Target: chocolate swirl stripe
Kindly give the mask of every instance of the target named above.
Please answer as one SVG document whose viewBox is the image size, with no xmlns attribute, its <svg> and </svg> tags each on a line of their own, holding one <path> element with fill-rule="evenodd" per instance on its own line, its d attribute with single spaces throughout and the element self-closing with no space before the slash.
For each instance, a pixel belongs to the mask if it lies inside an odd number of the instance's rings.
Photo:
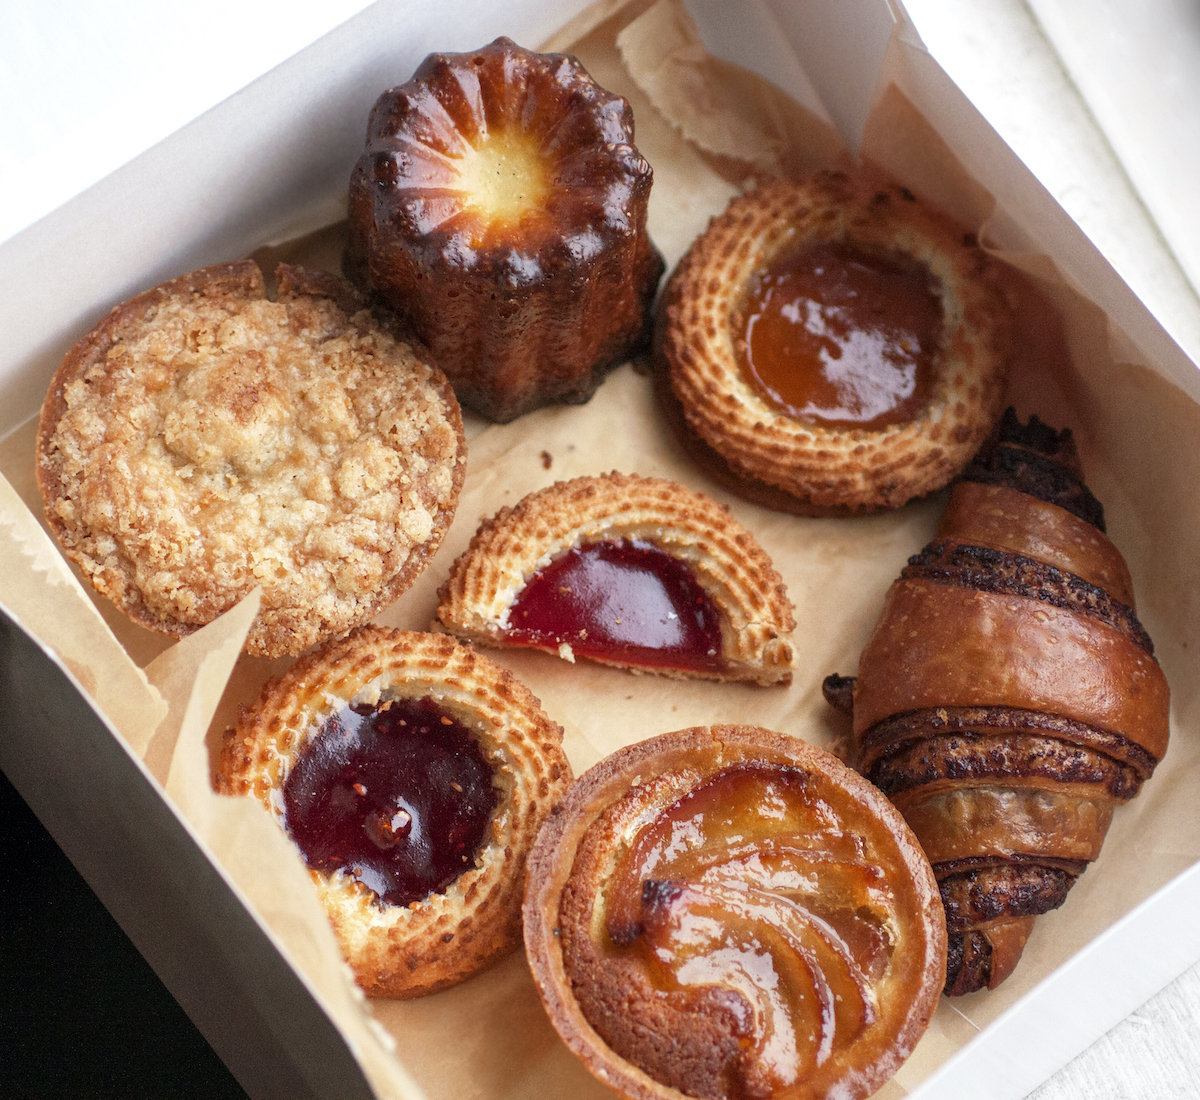
<svg viewBox="0 0 1200 1100">
<path fill-rule="evenodd" d="M 1062 903 L 1079 873 L 1098 856 L 1115 808 L 1136 795 L 1166 750 L 1169 732 L 1169 690 L 1149 637 L 1136 614 L 1128 567 L 1104 532 L 1104 511 L 1083 480 L 1071 432 L 1054 430 L 1034 418 L 1023 426 L 1009 410 L 991 445 L 975 457 L 954 489 L 934 541 L 912 558 L 889 592 L 880 618 L 862 653 L 857 678 L 830 676 L 823 685 L 828 701 L 853 715 L 854 765 L 891 797 L 920 841 L 939 881 L 949 935 L 946 993 L 960 994 L 999 984 L 1017 963 L 1036 916 Z"/>
</svg>

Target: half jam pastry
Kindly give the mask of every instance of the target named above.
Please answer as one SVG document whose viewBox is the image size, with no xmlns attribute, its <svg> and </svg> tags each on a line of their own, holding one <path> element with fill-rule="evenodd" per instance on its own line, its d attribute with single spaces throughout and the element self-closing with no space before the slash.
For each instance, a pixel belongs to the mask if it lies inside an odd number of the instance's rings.
<svg viewBox="0 0 1200 1100">
<path fill-rule="evenodd" d="M 906 189 L 872 177 L 825 172 L 801 182 L 777 180 L 735 200 L 693 245 L 669 281 L 660 310 L 656 344 L 662 396 L 689 449 L 725 484 L 756 502 L 792 512 L 864 511 L 899 505 L 947 484 L 981 445 L 1000 413 L 1012 318 L 982 250 L 918 203 Z"/>
<path fill-rule="evenodd" d="M 799 740 L 755 727 L 721 726 L 677 731 L 620 750 L 584 774 L 543 829 L 530 859 L 524 937 L 534 976 L 556 1030 L 592 1072 L 628 1098 L 855 1098 L 868 1096 L 896 1071 L 924 1032 L 939 995 L 946 950 L 945 927 L 933 872 L 900 815 L 875 788 L 830 755 Z"/>
<path fill-rule="evenodd" d="M 529 52 L 504 37 L 470 54 L 430 54 L 409 82 L 383 93 L 371 113 L 365 150 L 351 175 L 349 209 L 350 237 L 345 266 L 351 279 L 369 285 L 394 308 L 408 314 L 465 406 L 501 423 L 549 403 L 582 403 L 590 397 L 606 372 L 646 346 L 652 329 L 651 307 L 664 264 L 646 234 L 646 213 L 653 172 L 635 148 L 633 115 L 626 100 L 599 87 L 572 56 Z"/>
<path fill-rule="evenodd" d="M 410 998 L 458 983 L 518 945 L 526 858 L 538 829 L 572 778 L 561 748 L 562 729 L 545 717 L 536 698 L 507 671 L 449 637 L 365 627 L 302 658 L 287 674 L 266 684 L 258 701 L 225 736 L 216 785 L 223 794 L 251 794 L 272 812 L 302 852 L 347 960 L 364 990 L 375 996 Z"/>
<path fill-rule="evenodd" d="M 340 277 L 280 265 L 277 299 L 268 300 L 259 267 L 249 261 L 204 268 L 153 289 L 118 307 L 66 355 L 43 404 L 37 448 L 37 475 L 49 524 L 66 553 L 94 586 L 139 625 L 177 637 L 196 631 L 261 585 L 263 607 L 247 638 L 246 651 L 265 656 L 292 654 L 371 619 L 408 588 L 440 544 L 453 516 L 465 468 L 466 449 L 459 407 L 444 376 L 420 352 L 377 326 L 357 291 Z"/>
<path fill-rule="evenodd" d="M 1115 808 L 1134 797 L 1166 751 L 1169 733 L 1169 688 L 1149 637 L 1135 614 L 1129 568 L 1105 533 L 1103 509 L 1083 481 L 1071 431 L 1056 432 L 1034 417 L 1024 426 L 1010 408 L 1002 419 L 997 439 L 975 458 L 954 487 L 934 541 L 911 558 L 891 590 L 853 678 L 834 676 L 824 682 L 827 699 L 853 716 L 854 764 L 889 796 L 906 818 L 933 864 L 945 903 L 950 940 L 946 993 L 955 995 L 998 986 L 1018 963 L 1037 916 L 1061 905 L 1080 873 L 1098 856 Z"/>
<path fill-rule="evenodd" d="M 614 473 L 556 483 L 485 520 L 440 592 L 439 619 L 452 632 L 486 645 L 536 647 L 573 661 L 578 656 L 638 671 L 770 684 L 791 682 L 793 611 L 781 579 L 757 541 L 719 505 L 677 483 Z"/>
</svg>

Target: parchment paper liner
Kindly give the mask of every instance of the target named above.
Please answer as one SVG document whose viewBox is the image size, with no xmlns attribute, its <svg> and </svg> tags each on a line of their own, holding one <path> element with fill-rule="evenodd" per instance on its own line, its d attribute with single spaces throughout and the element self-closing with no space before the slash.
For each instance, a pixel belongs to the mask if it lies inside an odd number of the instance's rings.
<svg viewBox="0 0 1200 1100">
<path fill-rule="evenodd" d="M 1144 620 L 1173 691 L 1172 749 L 1140 797 L 1117 813 L 1101 858 L 1078 882 L 1062 909 L 1041 918 L 1015 974 L 999 990 L 941 1003 L 927 1036 L 880 1097 L 903 1097 L 1029 989 L 1121 916 L 1200 858 L 1195 661 L 1188 659 L 1200 618 L 1200 477 L 1200 408 L 1161 375 L 1188 381 L 1186 365 L 1148 363 L 1112 317 L 1077 292 L 1046 257 L 1065 249 L 1070 227 L 1031 242 L 1019 212 L 997 208 L 988 190 L 975 182 L 911 101 L 934 103 L 958 126 L 982 125 L 940 99 L 936 66 L 898 30 L 890 45 L 861 151 L 1034 277 L 1060 317 L 1066 356 L 1054 354 L 1054 316 L 1027 315 L 1027 334 L 1036 337 L 1010 384 L 1019 411 L 1075 430 L 1090 483 L 1106 507 L 1110 534 L 1129 560 Z M 251 800 L 220 799 L 209 788 L 210 752 L 241 701 L 252 700 L 262 679 L 287 663 L 236 657 L 253 612 L 254 599 L 177 645 L 141 631 L 83 590 L 34 519 L 41 511 L 32 474 L 32 424 L 0 444 L 0 601 L 25 628 L 56 652 L 138 755 L 325 1004 L 381 1097 L 446 1097 L 514 1098 L 611 1096 L 565 1049 L 549 1027 L 521 955 L 455 989 L 414 1002 L 374 1002 L 365 1013 L 294 849 Z M 566 749 L 578 771 L 629 740 L 691 725 L 723 721 L 757 722 L 827 746 L 839 723 L 821 699 L 820 681 L 828 671 L 852 673 L 887 588 L 907 558 L 929 539 L 945 501 L 941 493 L 891 514 L 844 520 L 799 519 L 747 505 L 710 484 L 664 430 L 649 378 L 628 365 L 611 376 L 587 406 L 541 410 L 506 426 L 470 425 L 470 460 L 458 515 L 441 551 L 417 583 L 379 621 L 418 630 L 432 621 L 438 586 L 482 517 L 555 480 L 612 469 L 680 480 L 726 503 L 770 553 L 797 606 L 798 672 L 789 690 L 663 680 L 535 654 L 493 653 L 529 685 L 567 732 Z M 596 4 L 551 44 L 577 53 L 600 83 L 627 95 L 634 107 L 640 148 L 656 169 L 649 230 L 671 265 L 746 179 L 762 172 L 812 170 L 846 155 L 817 117 L 789 106 L 764 83 L 705 56 L 678 5 L 662 3 Z M 336 227 L 275 252 L 336 270 L 341 237 Z M 654 103 L 707 150 L 685 141 Z M 1130 300 L 1127 324 L 1143 324 Z"/>
</svg>

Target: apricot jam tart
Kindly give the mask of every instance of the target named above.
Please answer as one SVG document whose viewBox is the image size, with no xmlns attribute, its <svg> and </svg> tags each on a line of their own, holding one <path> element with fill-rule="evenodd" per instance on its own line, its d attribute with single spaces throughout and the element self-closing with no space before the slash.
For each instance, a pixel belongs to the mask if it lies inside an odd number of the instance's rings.
<svg viewBox="0 0 1200 1100">
<path fill-rule="evenodd" d="M 794 658 L 792 608 L 781 579 L 755 538 L 714 502 L 674 482 L 614 473 L 558 483 L 532 494 L 483 523 L 440 592 L 439 619 L 449 631 L 485 645 L 530 647 L 553 652 L 570 661 L 583 657 L 606 664 L 669 675 L 773 684 L 789 682 Z"/>
<path fill-rule="evenodd" d="M 269 809 L 299 847 L 359 984 L 371 995 L 410 998 L 455 984 L 516 947 L 520 940 L 520 910 L 526 858 L 538 828 L 572 778 L 561 748 L 561 729 L 544 715 L 536 698 L 505 670 L 446 636 L 365 627 L 302 658 L 287 674 L 266 684 L 259 699 L 226 735 L 217 778 L 219 791 L 254 795 Z"/>
<path fill-rule="evenodd" d="M 466 407 L 501 423 L 544 404 L 586 402 L 605 373 L 648 344 L 652 328 L 650 309 L 664 266 L 645 231 L 652 170 L 635 146 L 633 115 L 626 100 L 599 87 L 573 57 L 533 53 L 502 37 L 473 53 L 429 55 L 409 82 L 384 92 L 371 112 L 365 150 L 351 174 L 346 272 L 356 282 L 368 284 L 393 308 L 408 316 Z"/>
<path fill-rule="evenodd" d="M 939 995 L 947 943 L 934 874 L 900 815 L 876 789 L 833 757 L 801 741 L 756 727 L 716 726 L 671 732 L 621 750 L 583 774 L 542 830 L 530 860 L 525 912 L 525 943 L 539 990 L 560 1036 L 595 1074 L 630 1099 L 867 1097 L 895 1072 L 925 1030 Z"/>
<path fill-rule="evenodd" d="M 694 244 L 669 281 L 660 312 L 657 342 L 661 389 L 684 439 L 720 480 L 758 502 L 794 512 L 862 511 L 896 506 L 945 485 L 968 462 L 990 431 L 1001 410 L 1011 325 L 1009 308 L 984 252 L 898 186 L 871 176 L 826 172 L 802 182 L 775 181 L 735 200 Z"/>
</svg>

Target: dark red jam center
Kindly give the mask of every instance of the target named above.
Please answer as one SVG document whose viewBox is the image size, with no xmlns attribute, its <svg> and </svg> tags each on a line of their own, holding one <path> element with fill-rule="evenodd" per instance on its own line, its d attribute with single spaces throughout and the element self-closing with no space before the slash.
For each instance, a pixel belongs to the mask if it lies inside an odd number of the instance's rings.
<svg viewBox="0 0 1200 1100">
<path fill-rule="evenodd" d="M 685 563 L 644 541 L 623 539 L 589 544 L 574 548 L 531 577 L 511 607 L 507 639 L 521 644 L 552 650 L 567 642 L 576 655 L 650 667 L 701 671 L 721 668 L 720 615 Z"/>
<path fill-rule="evenodd" d="M 467 728 L 443 712 L 431 698 L 386 700 L 377 705 L 345 707 L 329 717 L 309 740 L 283 785 L 285 824 L 312 869 L 328 873 L 346 870 L 388 904 L 405 905 L 446 889 L 465 870 L 472 866 L 497 803 L 491 770 Z"/>
</svg>

